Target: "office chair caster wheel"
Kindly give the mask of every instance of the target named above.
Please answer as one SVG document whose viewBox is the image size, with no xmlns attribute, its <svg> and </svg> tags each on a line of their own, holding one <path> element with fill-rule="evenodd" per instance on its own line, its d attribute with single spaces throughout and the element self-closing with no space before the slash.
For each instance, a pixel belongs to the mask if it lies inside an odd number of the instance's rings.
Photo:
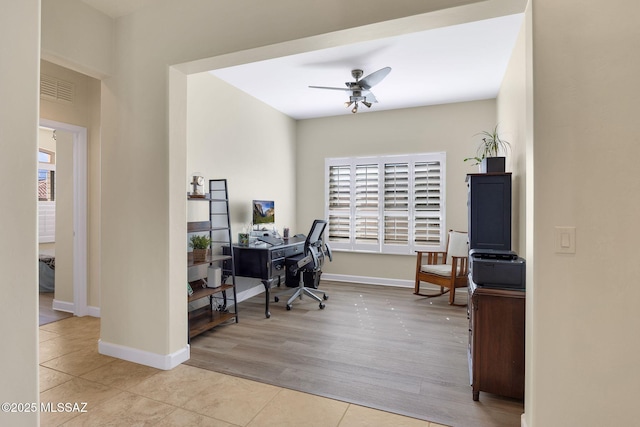
<svg viewBox="0 0 640 427">
<path fill-rule="evenodd" d="M 323 297 L 324 300 L 327 300 L 329 298 L 327 294 L 324 294 Z"/>
<path fill-rule="evenodd" d="M 292 308 L 293 307 L 289 304 L 286 305 L 286 310 L 290 311 Z"/>
<path fill-rule="evenodd" d="M 325 308 L 325 304 L 324 303 L 320 303 L 319 306 L 320 309 L 324 309 Z"/>
<path fill-rule="evenodd" d="M 274 302 L 277 302 L 275 303 L 279 302 L 279 297 L 277 296 L 274 297 Z"/>
</svg>

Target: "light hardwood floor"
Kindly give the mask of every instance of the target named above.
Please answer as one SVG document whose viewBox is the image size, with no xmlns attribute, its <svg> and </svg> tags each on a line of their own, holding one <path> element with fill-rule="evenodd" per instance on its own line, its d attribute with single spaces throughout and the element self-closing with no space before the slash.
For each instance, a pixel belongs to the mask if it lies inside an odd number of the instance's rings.
<svg viewBox="0 0 640 427">
<path fill-rule="evenodd" d="M 39 326 L 49 323 L 72 316 L 72 314 L 70 313 L 59 311 L 52 308 L 54 297 L 54 292 L 39 292 Z"/>
<path fill-rule="evenodd" d="M 184 426 L 239 427 L 302 427 L 444 427 L 432 423 L 360 406 L 185 365 L 181 365 L 169 371 L 163 371 L 98 354 L 97 343 L 100 333 L 100 319 L 88 317 L 72 317 L 41 326 L 39 331 L 40 345 L 40 402 L 45 404 L 74 403 L 87 403 L 85 412 L 44 412 L 40 414 L 40 426 L 142 426 L 177 427 Z M 233 329 L 231 325 L 222 328 Z"/>
<path fill-rule="evenodd" d="M 241 303 L 239 309 L 239 322 L 214 329 L 191 340 L 191 358 L 186 364 L 294 390 L 456 427 L 511 427 L 520 425 L 520 417 L 524 410 L 522 402 L 481 392 L 479 403 L 472 400 L 467 357 L 468 331 L 467 308 L 448 305 L 448 295 L 428 300 L 412 294 L 413 289 L 323 281 L 320 288 L 330 294 L 324 310 L 318 309 L 318 303 L 307 297 L 294 303 L 291 312 L 285 309 L 286 298 L 271 306 L 271 319 L 264 318 L 264 295 L 259 295 Z M 459 289 L 455 300 L 463 304 L 467 298 L 466 289 Z"/>
</svg>

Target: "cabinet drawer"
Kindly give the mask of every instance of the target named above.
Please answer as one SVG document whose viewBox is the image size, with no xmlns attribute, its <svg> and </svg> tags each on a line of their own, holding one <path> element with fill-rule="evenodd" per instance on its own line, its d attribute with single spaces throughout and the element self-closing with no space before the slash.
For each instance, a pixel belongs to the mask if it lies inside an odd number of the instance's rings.
<svg viewBox="0 0 640 427">
<path fill-rule="evenodd" d="M 279 249 L 273 249 L 271 252 L 271 258 L 274 260 L 281 258 L 286 258 L 294 256 L 302 253 L 304 249 L 304 245 L 298 245 Z"/>
<path fill-rule="evenodd" d="M 303 253 L 304 247 L 304 245 L 297 245 L 290 247 L 286 248 L 284 252 L 285 252 L 284 256 L 287 257 L 291 257 L 295 255 Z"/>
<path fill-rule="evenodd" d="M 284 249 L 275 249 L 271 251 L 271 258 L 274 260 L 281 258 L 283 258 L 287 255 L 286 254 Z"/>
<path fill-rule="evenodd" d="M 284 273 L 285 267 L 285 259 L 283 256 L 282 258 L 274 259 L 271 262 L 271 276 L 279 275 Z"/>
</svg>

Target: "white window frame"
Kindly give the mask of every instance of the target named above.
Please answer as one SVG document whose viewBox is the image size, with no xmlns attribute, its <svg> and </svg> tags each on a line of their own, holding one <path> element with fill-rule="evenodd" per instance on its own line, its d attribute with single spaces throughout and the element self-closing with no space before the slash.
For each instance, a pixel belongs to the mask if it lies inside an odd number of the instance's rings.
<svg viewBox="0 0 640 427">
<path fill-rule="evenodd" d="M 333 249 L 341 251 L 413 255 L 416 250 L 444 250 L 446 242 L 446 152 L 383 156 L 325 158 L 325 216 L 329 222 L 328 241 Z M 421 210 L 416 208 L 415 198 L 419 191 L 416 186 L 417 165 L 439 162 L 439 188 L 439 209 Z M 406 185 L 408 190 L 406 211 L 385 209 L 385 165 L 406 164 L 408 171 L 408 180 Z M 358 166 L 377 164 L 378 172 L 377 209 L 358 209 L 357 197 L 359 193 L 362 201 L 363 190 L 356 191 Z M 385 243 L 385 219 L 394 217 L 408 218 L 405 243 Z M 423 212 L 429 212 L 430 217 L 435 218 L 439 225 L 431 236 L 432 242 L 417 243 L 415 230 L 420 222 L 418 219 Z M 341 186 L 342 208 L 334 208 L 338 190 L 330 182 L 332 170 L 337 171 L 337 167 L 342 168 L 344 178 L 347 169 L 351 173 Z M 364 240 L 356 238 L 364 235 L 362 225 L 364 218 L 372 224 L 378 224 L 377 240 L 370 232 Z M 338 222 L 340 217 L 342 228 L 335 234 L 342 234 L 342 239 L 337 241 L 331 237 L 334 221 Z M 349 203 L 345 201 L 345 188 L 349 188 Z M 376 187 L 372 184 L 367 189 Z M 334 200 L 329 199 L 333 196 Z"/>
</svg>

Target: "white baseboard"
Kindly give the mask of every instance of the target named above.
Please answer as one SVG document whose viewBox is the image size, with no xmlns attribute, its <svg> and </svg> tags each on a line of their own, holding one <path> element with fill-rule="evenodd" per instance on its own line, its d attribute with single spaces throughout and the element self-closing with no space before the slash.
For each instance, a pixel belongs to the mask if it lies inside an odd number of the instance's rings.
<svg viewBox="0 0 640 427">
<path fill-rule="evenodd" d="M 70 302 L 62 301 L 54 299 L 52 303 L 52 309 L 59 311 L 67 312 L 71 313 L 75 313 L 75 307 L 74 303 Z"/>
<path fill-rule="evenodd" d="M 166 355 L 162 355 L 124 346 L 110 343 L 99 340 L 99 353 L 136 363 L 152 367 L 163 370 L 170 370 L 184 362 L 190 358 L 190 347 L 188 344 L 181 349 L 171 354 Z"/>
<path fill-rule="evenodd" d="M 52 309 L 59 311 L 67 312 L 75 314 L 75 304 L 71 302 L 62 301 L 54 299 L 52 303 Z M 100 307 L 91 306 L 87 307 L 87 311 L 88 309 L 87 315 L 93 317 L 100 318 Z"/>
<path fill-rule="evenodd" d="M 526 420 L 526 418 L 524 412 L 521 416 L 521 427 L 528 427 Z"/>
<path fill-rule="evenodd" d="M 325 280 L 366 284 L 372 285 L 389 286 L 408 288 L 414 288 L 414 280 L 391 279 L 385 278 L 360 276 L 329 274 L 323 273 L 321 278 Z M 248 285 L 252 287 L 237 292 L 238 303 L 264 292 L 264 287 L 261 283 L 256 285 L 252 284 Z M 272 291 L 280 289 L 274 285 L 271 290 Z"/>
<path fill-rule="evenodd" d="M 260 284 L 252 287 L 242 291 L 237 292 L 236 297 L 237 295 L 238 302 L 241 302 L 259 294 L 264 293 L 265 289 L 264 285 Z"/>
<path fill-rule="evenodd" d="M 408 288 L 414 288 L 414 280 L 394 279 L 376 277 L 358 276 L 349 275 L 331 274 L 323 273 L 321 277 L 322 279 L 336 281 L 358 283 L 375 285 L 392 286 Z"/>
</svg>

